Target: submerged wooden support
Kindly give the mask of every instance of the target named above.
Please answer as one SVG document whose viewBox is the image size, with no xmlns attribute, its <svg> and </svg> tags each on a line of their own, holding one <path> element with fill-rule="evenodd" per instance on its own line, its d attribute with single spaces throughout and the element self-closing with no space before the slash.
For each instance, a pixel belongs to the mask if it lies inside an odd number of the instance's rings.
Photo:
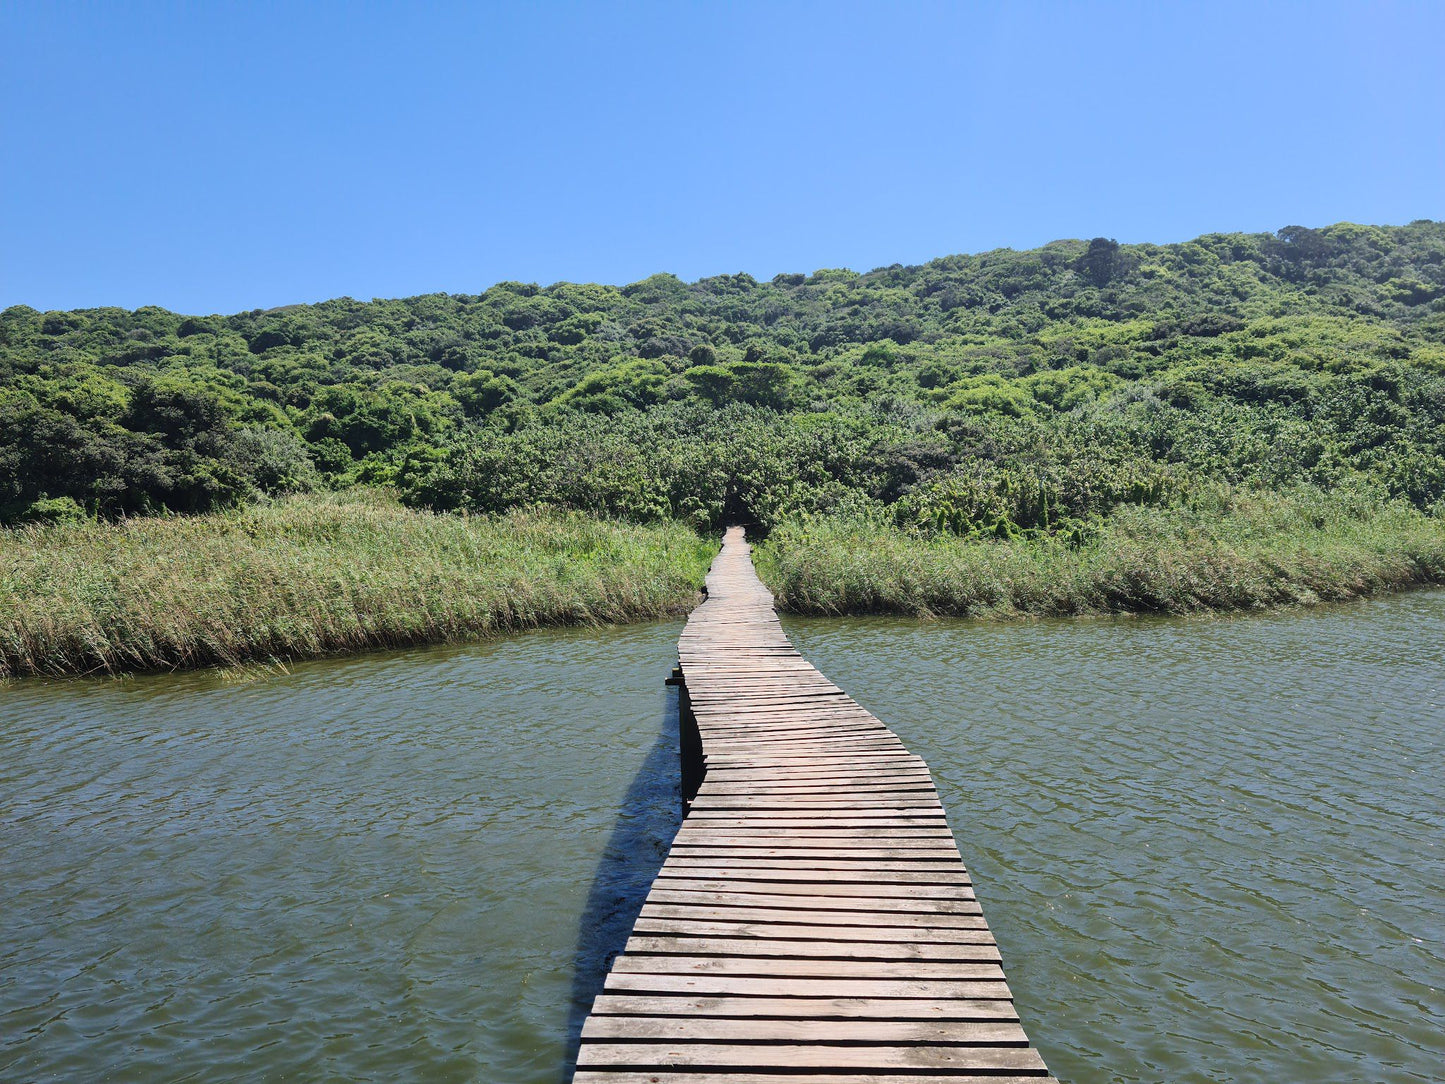
<svg viewBox="0 0 1445 1084">
<path fill-rule="evenodd" d="M 685 818 L 621 955 L 617 958 L 583 1028 L 574 1084 L 911 1084 L 940 1080 L 1004 1082 L 1047 1079 L 1047 1069 L 1019 1024 L 996 946 L 981 913 L 927 766 L 885 727 L 807 663 L 785 638 L 770 595 L 753 570 L 743 531 L 733 527 L 709 575 L 707 600 L 692 613 L 679 644 Z"/>
</svg>

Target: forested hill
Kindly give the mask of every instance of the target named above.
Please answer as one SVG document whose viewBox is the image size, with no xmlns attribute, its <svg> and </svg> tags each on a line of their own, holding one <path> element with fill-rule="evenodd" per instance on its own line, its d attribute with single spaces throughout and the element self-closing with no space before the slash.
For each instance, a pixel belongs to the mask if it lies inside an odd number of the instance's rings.
<svg viewBox="0 0 1445 1084">
<path fill-rule="evenodd" d="M 1430 509 L 1445 493 L 1445 223 L 1421 221 L 1402 227 L 1290 227 L 1273 234 L 1214 234 L 1176 245 L 1120 245 L 1101 239 L 938 259 L 922 266 L 784 274 L 764 283 L 744 274 L 685 283 L 664 273 L 627 286 L 502 283 L 483 293 L 362 302 L 347 299 L 225 316 L 186 316 L 155 308 L 39 312 L 21 305 L 0 312 L 0 516 L 4 521 L 210 509 L 272 493 L 364 483 L 395 484 L 410 504 L 484 511 L 541 502 L 642 520 L 676 517 L 706 528 L 736 516 L 767 524 L 790 515 L 841 510 L 928 531 L 1001 535 L 1078 530 L 1121 504 L 1184 504 L 1205 487 L 1348 487 Z"/>
</svg>

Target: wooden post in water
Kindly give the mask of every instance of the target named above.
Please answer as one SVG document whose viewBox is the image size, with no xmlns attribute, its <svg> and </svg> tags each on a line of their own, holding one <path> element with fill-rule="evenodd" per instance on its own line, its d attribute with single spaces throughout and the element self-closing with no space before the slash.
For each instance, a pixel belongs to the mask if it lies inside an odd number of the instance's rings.
<svg viewBox="0 0 1445 1084">
<path fill-rule="evenodd" d="M 997 948 L 978 904 L 926 764 L 884 726 L 805 661 L 785 638 L 770 595 L 754 573 L 742 528 L 731 528 L 709 575 L 707 599 L 690 617 L 679 644 L 685 818 L 621 955 L 617 957 L 582 1031 L 574 1084 L 920 1084 L 941 1079 L 997 1083 L 1048 1080 L 1046 1067 L 1018 1021 Z"/>
<path fill-rule="evenodd" d="M 701 738 L 681 669 L 677 667 L 666 684 L 678 686 L 678 711 L 681 801 L 684 814 L 688 811 L 705 775 L 705 764 Z"/>
</svg>

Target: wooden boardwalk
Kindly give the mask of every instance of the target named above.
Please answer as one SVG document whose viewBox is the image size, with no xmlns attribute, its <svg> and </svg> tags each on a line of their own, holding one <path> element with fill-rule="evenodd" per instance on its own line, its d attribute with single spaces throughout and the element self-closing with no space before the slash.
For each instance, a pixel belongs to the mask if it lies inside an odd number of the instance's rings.
<svg viewBox="0 0 1445 1084">
<path fill-rule="evenodd" d="M 1002 967 L 925 762 L 801 657 L 784 636 L 771 596 L 754 572 L 741 528 L 733 528 L 709 574 L 707 600 L 692 613 L 680 642 L 685 762 L 701 754 L 706 773 L 622 953 L 618 956 L 583 1028 L 574 1084 L 916 1084 L 944 1079 L 1002 1082 L 1047 1079 L 1047 1068 L 1020 1026 Z"/>
</svg>

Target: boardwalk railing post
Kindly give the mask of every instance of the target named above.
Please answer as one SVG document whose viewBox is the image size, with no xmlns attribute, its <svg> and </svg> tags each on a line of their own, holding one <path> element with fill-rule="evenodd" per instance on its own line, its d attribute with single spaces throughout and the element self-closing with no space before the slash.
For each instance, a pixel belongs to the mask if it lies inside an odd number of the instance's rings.
<svg viewBox="0 0 1445 1084">
<path fill-rule="evenodd" d="M 678 704 L 681 798 L 684 815 L 688 811 L 702 784 L 705 774 L 705 762 L 702 742 L 695 715 L 693 711 L 686 681 L 684 675 L 678 683 Z"/>
</svg>

